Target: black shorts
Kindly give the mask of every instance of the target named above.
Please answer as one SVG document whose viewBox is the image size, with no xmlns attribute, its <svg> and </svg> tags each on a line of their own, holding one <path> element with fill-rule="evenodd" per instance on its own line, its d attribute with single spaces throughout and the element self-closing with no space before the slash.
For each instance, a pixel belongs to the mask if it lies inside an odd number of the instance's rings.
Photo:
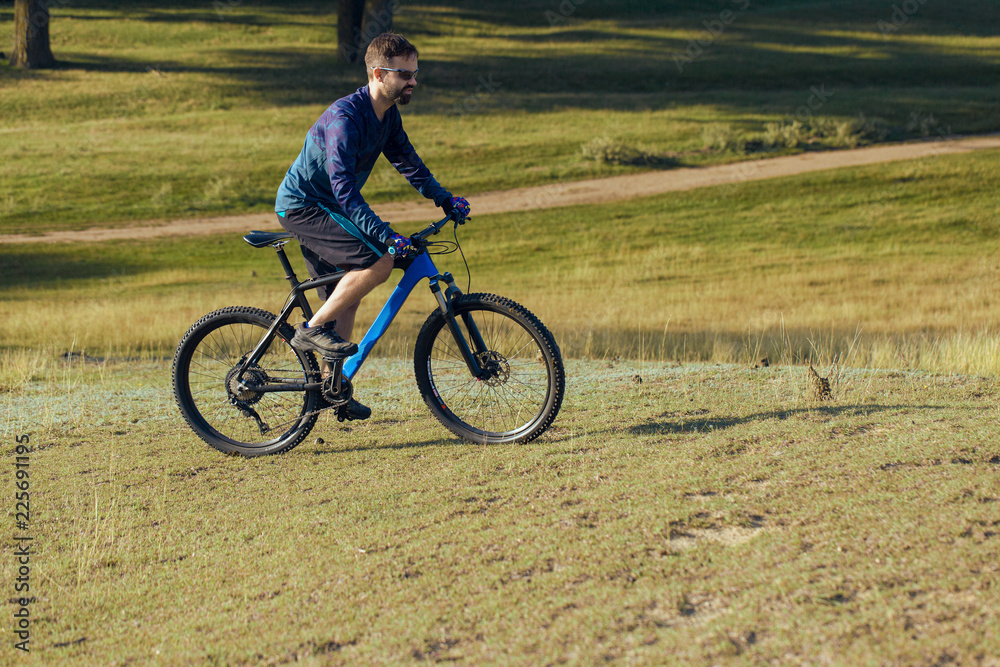
<svg viewBox="0 0 1000 667">
<path fill-rule="evenodd" d="M 365 269 L 377 262 L 387 251 L 387 246 L 378 240 L 363 234 L 359 238 L 350 232 L 339 219 L 352 226 L 350 221 L 318 205 L 312 205 L 301 208 L 288 210 L 278 215 L 279 224 L 298 240 L 309 274 L 314 278 L 341 270 Z M 323 300 L 329 299 L 333 286 L 324 286 L 317 290 Z"/>
</svg>

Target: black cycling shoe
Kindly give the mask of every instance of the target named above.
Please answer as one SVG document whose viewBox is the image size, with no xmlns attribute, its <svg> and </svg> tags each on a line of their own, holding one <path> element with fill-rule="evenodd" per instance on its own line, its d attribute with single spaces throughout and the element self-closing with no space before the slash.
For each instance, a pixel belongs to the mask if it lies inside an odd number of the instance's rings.
<svg viewBox="0 0 1000 667">
<path fill-rule="evenodd" d="M 314 351 L 323 357 L 336 359 L 350 356 L 356 353 L 358 348 L 356 344 L 343 339 L 330 328 L 320 326 L 307 328 L 305 324 L 301 324 L 295 329 L 295 334 L 290 342 L 293 348 L 302 351 Z"/>
<path fill-rule="evenodd" d="M 352 398 L 344 405 L 338 408 L 338 421 L 367 420 L 371 415 L 371 409 Z"/>
</svg>

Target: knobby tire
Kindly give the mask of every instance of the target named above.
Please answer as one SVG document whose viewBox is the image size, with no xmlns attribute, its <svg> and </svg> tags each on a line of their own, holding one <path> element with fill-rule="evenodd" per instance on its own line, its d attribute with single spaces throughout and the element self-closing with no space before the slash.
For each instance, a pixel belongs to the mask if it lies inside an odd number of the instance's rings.
<svg viewBox="0 0 1000 667">
<path fill-rule="evenodd" d="M 471 339 L 462 317 L 471 315 L 487 346 L 481 361 L 490 365 L 493 371 L 488 378 L 477 378 L 472 376 L 443 314 L 437 310 L 427 318 L 417 338 L 414 361 L 415 374 L 420 393 L 434 416 L 453 433 L 466 440 L 477 443 L 526 443 L 536 438 L 550 426 L 560 409 L 565 387 L 565 375 L 559 349 L 549 331 L 530 311 L 510 299 L 490 294 L 460 295 L 452 301 L 454 315 L 466 340 Z"/>
<path fill-rule="evenodd" d="M 317 419 L 318 392 L 237 392 L 234 371 L 264 336 L 276 316 L 266 311 L 248 307 L 228 307 L 208 314 L 192 325 L 182 339 L 175 354 L 172 373 L 175 399 L 186 421 L 199 437 L 213 447 L 223 452 L 251 456 L 282 453 L 292 449 L 307 437 Z M 289 343 L 295 332 L 284 322 L 248 379 L 253 382 L 303 382 L 320 376 L 315 358 L 311 353 L 294 350 Z M 262 434 L 257 417 L 268 427 Z M 233 403 L 234 395 L 240 405 Z"/>
</svg>

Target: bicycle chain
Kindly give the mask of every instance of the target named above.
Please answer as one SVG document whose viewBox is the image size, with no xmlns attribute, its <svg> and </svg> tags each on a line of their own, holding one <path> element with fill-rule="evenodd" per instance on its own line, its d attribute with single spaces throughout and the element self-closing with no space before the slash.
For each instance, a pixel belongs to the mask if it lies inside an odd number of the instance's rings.
<svg viewBox="0 0 1000 667">
<path fill-rule="evenodd" d="M 302 417 L 308 417 L 319 414 L 324 411 L 340 407 L 328 403 L 325 407 L 302 413 Z M 318 376 L 317 380 L 322 381 L 323 379 L 321 370 L 315 371 L 305 371 L 306 381 L 313 381 L 313 376 Z M 269 375 L 273 372 L 276 373 L 288 373 L 290 369 L 274 369 L 255 367 L 253 370 L 261 371 Z M 321 398 L 324 398 L 321 390 L 319 391 Z"/>
</svg>

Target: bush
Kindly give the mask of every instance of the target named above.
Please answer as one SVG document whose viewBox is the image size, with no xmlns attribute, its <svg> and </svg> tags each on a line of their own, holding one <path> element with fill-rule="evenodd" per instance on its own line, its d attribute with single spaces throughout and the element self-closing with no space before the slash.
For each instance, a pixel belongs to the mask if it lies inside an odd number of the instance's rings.
<svg viewBox="0 0 1000 667">
<path fill-rule="evenodd" d="M 730 151 L 740 153 L 746 152 L 746 139 L 732 128 L 730 125 L 714 124 L 710 124 L 705 127 L 702 132 L 702 139 L 705 147 L 722 152 Z"/>
<path fill-rule="evenodd" d="M 705 148 L 722 152 L 750 153 L 794 149 L 809 145 L 820 145 L 852 148 L 885 140 L 891 133 L 891 127 L 881 118 L 870 118 L 860 115 L 854 119 L 811 118 L 805 121 L 796 120 L 767 123 L 762 134 L 742 135 L 733 130 L 731 126 L 715 124 L 707 126 L 703 131 L 702 136 Z"/>
<path fill-rule="evenodd" d="M 581 145 L 581 153 L 585 159 L 592 160 L 601 164 L 666 167 L 674 165 L 675 161 L 667 155 L 653 152 L 641 146 L 636 146 L 617 140 L 612 139 L 605 135 L 593 139 Z"/>
<path fill-rule="evenodd" d="M 773 149 L 782 148 L 796 148 L 808 142 L 812 134 L 807 127 L 797 120 L 790 123 L 766 123 L 763 143 L 764 147 Z"/>
</svg>

